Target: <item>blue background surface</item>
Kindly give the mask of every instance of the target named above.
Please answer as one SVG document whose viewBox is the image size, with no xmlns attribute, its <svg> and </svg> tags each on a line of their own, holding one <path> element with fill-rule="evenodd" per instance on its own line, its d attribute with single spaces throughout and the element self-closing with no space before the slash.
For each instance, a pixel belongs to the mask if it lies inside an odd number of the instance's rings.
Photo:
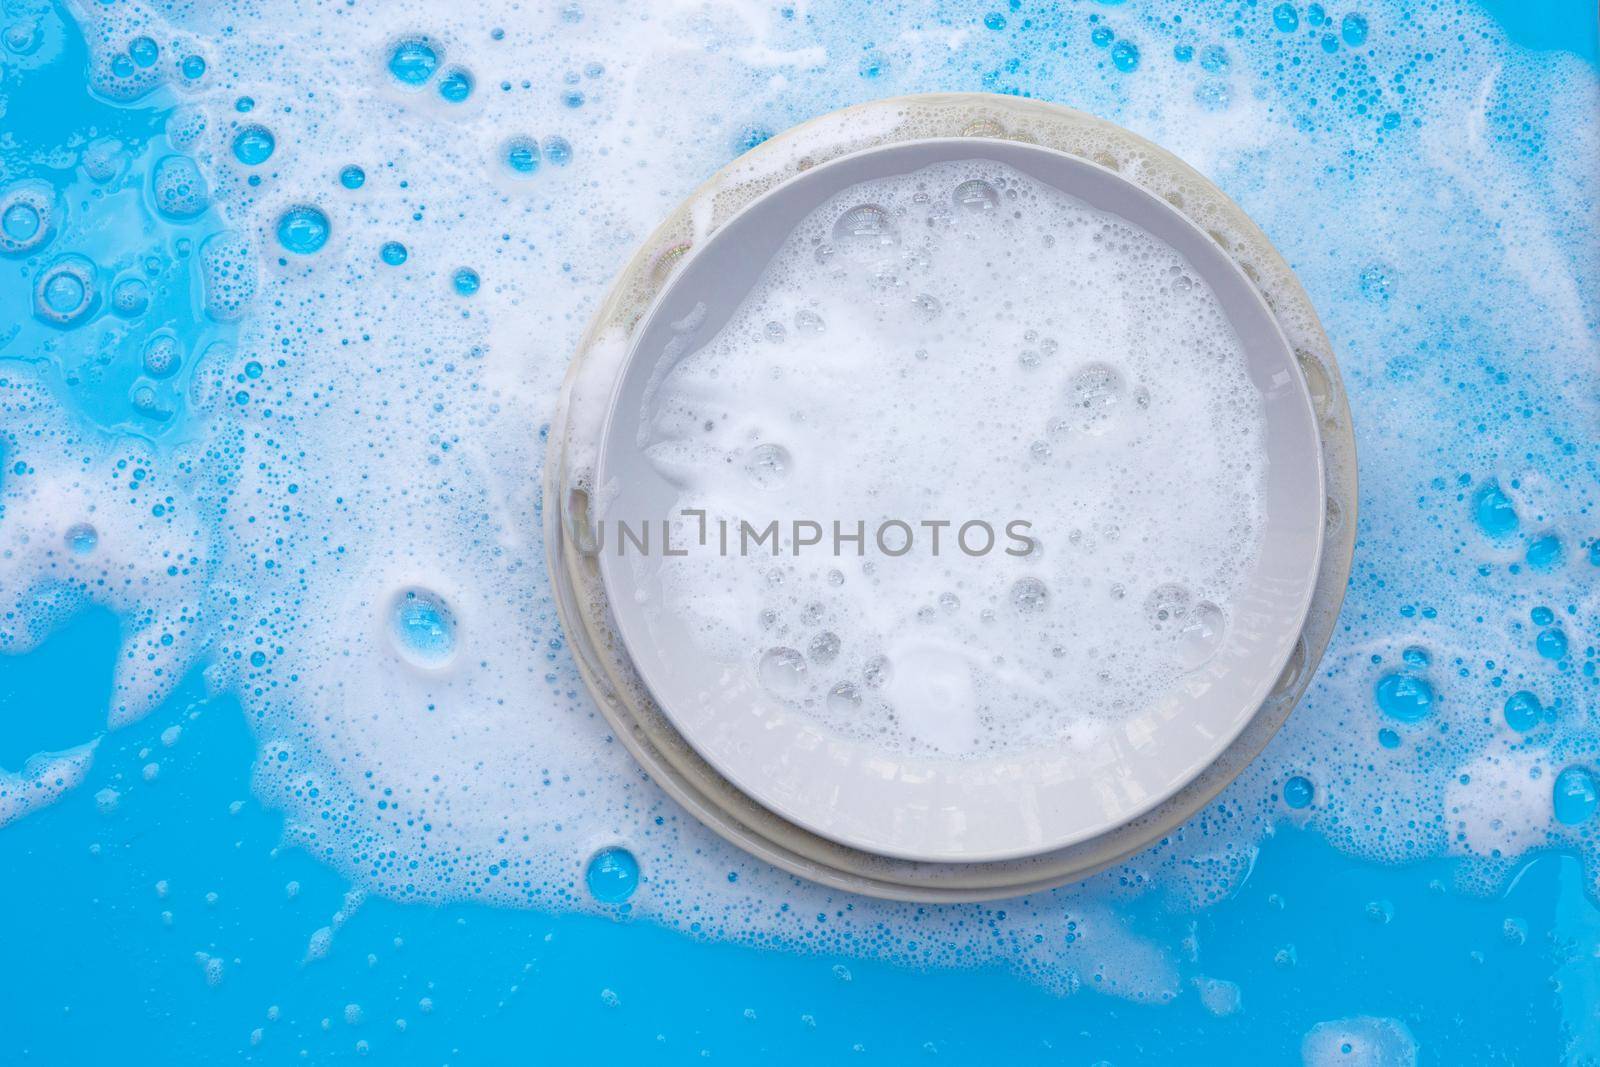
<svg viewBox="0 0 1600 1067">
<path fill-rule="evenodd" d="M 1305 1029 L 1317 1020 L 1365 1014 L 1402 1018 L 1419 1041 L 1425 1062 L 1549 1062 L 1600 1057 L 1600 966 L 1588 954 L 1600 938 L 1600 914 L 1585 896 L 1576 860 L 1557 854 L 1530 858 L 1498 897 L 1458 893 L 1447 860 L 1390 869 L 1348 858 L 1310 834 L 1287 830 L 1268 840 L 1241 890 L 1200 912 L 1147 895 L 1135 908 L 1143 929 L 1204 942 L 1208 969 L 1246 988 L 1247 1012 L 1218 1019 L 1191 996 L 1153 1007 L 1089 993 L 1060 998 L 997 968 L 922 972 L 879 963 L 699 943 L 644 923 L 461 906 L 427 910 L 370 898 L 349 910 L 347 882 L 299 850 L 279 849 L 281 818 L 252 800 L 249 777 L 255 746 L 237 705 L 189 678 L 161 709 L 127 729 L 104 734 L 119 621 L 102 610 L 76 615 L 32 654 L 0 658 L 0 767 L 104 733 L 89 780 L 57 804 L 0 831 L 0 1063 L 289 1061 L 387 1058 L 392 1062 L 613 1062 L 699 1059 L 703 1050 L 725 1063 L 897 1062 L 937 1053 L 972 1062 L 1286 1061 L 1296 1058 Z M 1520 43 L 1599 57 L 1594 4 L 1496 0 L 1488 5 Z M 153 110 L 101 108 L 83 120 L 133 139 L 159 136 Z M 326 959 L 306 960 L 307 938 L 347 908 Z M 83 89 L 70 62 L 57 65 L 76 87 L 36 84 L 41 100 Z M 208 985 L 198 951 L 223 960 L 224 981 Z M 108 785 L 122 794 L 114 812 L 101 812 L 94 795 Z M 144 781 L 145 750 L 161 750 L 159 779 Z M 182 743 L 163 749 L 161 731 L 182 724 Z M 31 120 L 13 101 L 8 133 Z"/>
</svg>

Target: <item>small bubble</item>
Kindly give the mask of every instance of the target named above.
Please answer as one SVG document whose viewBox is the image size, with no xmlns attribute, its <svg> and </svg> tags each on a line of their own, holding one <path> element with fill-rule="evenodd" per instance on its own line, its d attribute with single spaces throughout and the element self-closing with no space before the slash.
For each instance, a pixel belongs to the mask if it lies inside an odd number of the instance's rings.
<svg viewBox="0 0 1600 1067">
<path fill-rule="evenodd" d="M 32 205 L 24 202 L 16 202 L 6 207 L 0 219 L 0 228 L 8 238 L 19 243 L 24 242 L 39 232 L 41 223 L 40 214 Z"/>
<path fill-rule="evenodd" d="M 927 293 L 920 293 L 912 299 L 912 307 L 917 316 L 925 322 L 930 322 L 938 318 L 943 310 L 943 305 L 937 298 Z"/>
<path fill-rule="evenodd" d="M 449 607 L 439 595 L 419 587 L 411 587 L 403 590 L 392 599 L 390 611 L 391 633 L 397 650 L 403 657 L 419 666 L 430 668 L 442 667 L 450 662 L 456 651 L 456 621 Z"/>
<path fill-rule="evenodd" d="M 408 257 L 408 251 L 403 243 L 396 241 L 390 241 L 383 244 L 380 249 L 380 257 L 385 264 L 392 266 L 398 266 L 404 264 Z"/>
<path fill-rule="evenodd" d="M 1187 670 L 1196 670 L 1211 659 L 1223 645 L 1226 627 L 1226 616 L 1220 607 L 1208 601 L 1199 601 L 1188 611 L 1177 631 L 1176 640 L 1179 663 Z"/>
<path fill-rule="evenodd" d="M 1549 571 L 1560 565 L 1565 560 L 1565 547 L 1558 534 L 1548 533 L 1537 538 L 1527 546 L 1525 560 L 1529 567 L 1537 571 Z"/>
<path fill-rule="evenodd" d="M 502 150 L 502 159 L 512 176 L 521 179 L 531 178 L 541 166 L 541 152 L 537 143 L 532 137 L 520 136 L 506 142 Z"/>
<path fill-rule="evenodd" d="M 340 184 L 345 188 L 351 190 L 359 189 L 365 184 L 366 178 L 364 170 L 359 166 L 352 164 L 342 168 L 339 174 Z"/>
<path fill-rule="evenodd" d="M 815 312 L 808 309 L 800 309 L 795 313 L 794 320 L 796 331 L 805 334 L 820 334 L 824 332 L 825 326 L 823 319 Z"/>
<path fill-rule="evenodd" d="M 1385 263 L 1372 263 L 1362 269 L 1358 279 L 1360 289 L 1364 297 L 1375 302 L 1384 302 L 1390 299 L 1394 292 L 1396 282 L 1394 270 Z"/>
<path fill-rule="evenodd" d="M 133 318 L 143 313 L 149 306 L 149 286 L 140 278 L 127 278 L 116 283 L 112 290 L 111 307 L 116 314 L 125 318 Z"/>
<path fill-rule="evenodd" d="M 35 283 L 34 300 L 36 317 L 51 325 L 64 328 L 72 327 L 89 316 L 97 302 L 98 271 L 94 264 L 83 256 L 69 255 L 56 260 L 38 275 Z"/>
<path fill-rule="evenodd" d="M 807 649 L 807 654 L 811 662 L 822 665 L 832 662 L 837 656 L 841 648 L 842 642 L 838 635 L 830 631 L 822 631 L 813 638 Z"/>
<path fill-rule="evenodd" d="M 861 77 L 869 79 L 875 79 L 880 77 L 889 70 L 889 61 L 882 53 L 874 51 L 863 56 L 858 65 L 858 72 Z"/>
<path fill-rule="evenodd" d="M 806 659 L 798 650 L 781 646 L 770 649 L 763 654 L 757 671 L 762 683 L 768 690 L 781 697 L 793 697 L 798 695 L 804 687 L 807 671 Z"/>
<path fill-rule="evenodd" d="M 573 157 L 573 150 L 571 145 L 565 138 L 558 136 L 546 137 L 543 143 L 543 155 L 554 166 L 563 167 L 569 164 Z"/>
<path fill-rule="evenodd" d="M 1048 606 L 1049 592 L 1044 582 L 1034 577 L 1024 577 L 1013 583 L 1010 593 L 1011 603 L 1016 610 L 1025 614 L 1032 614 L 1042 612 Z"/>
<path fill-rule="evenodd" d="M 64 538 L 67 546 L 75 555 L 84 556 L 91 554 L 98 545 L 98 532 L 93 525 L 86 523 L 73 524 L 67 531 Z"/>
<path fill-rule="evenodd" d="M 439 53 L 428 39 L 423 37 L 411 37 L 400 40 L 392 49 L 387 65 L 390 72 L 402 85 L 413 88 L 422 86 L 434 75 L 439 63 Z"/>
<path fill-rule="evenodd" d="M 1514 730 L 1520 733 L 1530 732 L 1544 719 L 1545 709 L 1536 695 L 1531 692 L 1524 690 L 1513 693 L 1504 703 L 1504 715 L 1506 723 Z"/>
<path fill-rule="evenodd" d="M 460 104 L 470 97 L 475 83 L 470 73 L 464 69 L 457 67 L 449 70 L 442 76 L 438 88 L 440 96 L 449 103 Z"/>
<path fill-rule="evenodd" d="M 34 252 L 53 238 L 55 231 L 55 194 L 51 186 L 43 181 L 31 179 L 11 185 L 0 192 L 0 254 L 16 257 Z"/>
<path fill-rule="evenodd" d="M 629 899 L 636 891 L 640 878 L 640 868 L 636 857 L 628 850 L 620 846 L 609 846 L 598 851 L 589 860 L 585 875 L 585 882 L 592 897 L 599 902 L 609 904 L 620 904 Z"/>
<path fill-rule="evenodd" d="M 858 258 L 866 259 L 875 258 L 898 244 L 899 237 L 897 228 L 884 208 L 874 204 L 862 204 L 845 211 L 836 222 L 832 230 L 832 236 L 835 246 Z"/>
<path fill-rule="evenodd" d="M 1390 717 L 1406 723 L 1417 723 L 1430 713 L 1434 697 L 1433 689 L 1425 680 L 1407 674 L 1391 673 L 1380 679 L 1376 688 L 1376 697 L 1380 710 Z"/>
<path fill-rule="evenodd" d="M 210 205 L 209 189 L 196 163 L 187 156 L 171 154 L 158 161 L 152 171 L 152 184 L 157 208 L 164 215 L 174 220 L 185 221 L 200 216 Z"/>
<path fill-rule="evenodd" d="M 1591 818 L 1600 804 L 1600 781 L 1592 770 L 1583 766 L 1569 766 L 1558 774 L 1552 787 L 1553 809 L 1556 820 L 1562 824 L 1574 826 L 1583 824 Z"/>
<path fill-rule="evenodd" d="M 1540 632 L 1535 641 L 1536 651 L 1544 658 L 1552 660 L 1561 660 L 1566 656 L 1569 646 L 1567 637 L 1564 631 L 1558 627 L 1551 627 Z"/>
<path fill-rule="evenodd" d="M 1230 58 L 1224 46 L 1214 44 L 1206 47 L 1200 51 L 1200 66 L 1205 70 L 1212 73 L 1221 73 L 1226 71 L 1230 64 Z"/>
<path fill-rule="evenodd" d="M 182 351 L 179 341 L 174 335 L 167 333 L 159 333 L 152 336 L 145 345 L 142 356 L 143 365 L 146 373 L 155 378 L 166 378 L 173 374 L 182 362 Z"/>
<path fill-rule="evenodd" d="M 1103 362 L 1092 362 L 1078 369 L 1071 378 L 1068 397 L 1069 404 L 1078 414 L 1080 422 L 1085 429 L 1096 430 L 1103 428 L 1120 405 L 1126 388 L 1122 375 L 1115 367 Z"/>
<path fill-rule="evenodd" d="M 481 285 L 481 279 L 477 272 L 467 266 L 456 269 L 452 277 L 452 284 L 455 291 L 462 296 L 471 296 L 477 293 Z"/>
<path fill-rule="evenodd" d="M 765 442 L 750 450 L 745 460 L 744 469 L 751 482 L 759 488 L 768 490 L 776 488 L 788 482 L 793 466 L 793 459 L 788 450 L 780 445 Z"/>
<path fill-rule="evenodd" d="M 1491 481 L 1484 484 L 1473 495 L 1473 515 L 1478 526 L 1488 536 L 1496 538 L 1503 537 L 1515 531 L 1519 522 L 1513 503 L 1496 482 Z"/>
<path fill-rule="evenodd" d="M 319 208 L 311 205 L 298 205 L 287 210 L 278 220 L 276 231 L 279 242 L 286 250 L 299 255 L 310 255 L 321 249 L 326 243 L 330 230 L 328 218 Z"/>
<path fill-rule="evenodd" d="M 1166 583 L 1153 590 L 1146 599 L 1144 607 L 1146 617 L 1149 623 L 1158 630 L 1173 628 L 1187 616 L 1192 600 L 1192 595 L 1186 587 L 1175 583 Z"/>
<path fill-rule="evenodd" d="M 999 194 L 992 184 L 981 179 L 971 179 L 956 186 L 952 195 L 953 202 L 958 208 L 971 213 L 981 214 L 993 211 L 999 204 Z"/>
<path fill-rule="evenodd" d="M 1285 783 L 1282 793 L 1284 801 L 1291 809 L 1303 809 L 1310 805 L 1314 797 L 1315 790 L 1312 782 L 1304 776 L 1293 776 Z"/>
<path fill-rule="evenodd" d="M 831 688 L 827 697 L 827 703 L 829 710 L 837 714 L 849 714 L 857 712 L 861 708 L 863 701 L 860 691 L 853 683 L 841 682 Z"/>
<path fill-rule="evenodd" d="M 265 126 L 251 125 L 243 128 L 236 134 L 232 144 L 233 154 L 238 161 L 248 166 L 258 165 L 269 159 L 275 148 L 275 137 Z"/>
</svg>

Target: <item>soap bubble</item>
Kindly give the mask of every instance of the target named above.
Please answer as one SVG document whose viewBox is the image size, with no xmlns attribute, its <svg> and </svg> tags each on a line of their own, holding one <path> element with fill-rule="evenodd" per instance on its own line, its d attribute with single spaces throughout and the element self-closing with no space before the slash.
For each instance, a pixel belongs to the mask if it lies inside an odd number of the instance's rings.
<svg viewBox="0 0 1600 1067">
<path fill-rule="evenodd" d="M 440 80 L 438 91 L 443 99 L 451 103 L 461 103 L 468 99 L 473 90 L 474 81 L 469 72 L 462 68 L 456 67 L 446 72 Z"/>
<path fill-rule="evenodd" d="M 1581 766 L 1569 766 L 1558 774 L 1552 787 L 1553 811 L 1558 822 L 1567 825 L 1581 825 L 1591 818 L 1600 804 L 1600 780 L 1591 769 Z"/>
<path fill-rule="evenodd" d="M 421 587 L 408 587 L 392 598 L 390 610 L 390 632 L 396 650 L 408 661 L 425 668 L 438 668 L 447 665 L 454 657 L 457 641 L 457 624 L 451 609 L 438 594 Z"/>
<path fill-rule="evenodd" d="M 1168 583 L 1159 586 L 1147 596 L 1144 607 L 1146 618 L 1152 626 L 1159 630 L 1174 628 L 1187 616 L 1193 598 L 1189 590 L 1180 584 Z"/>
<path fill-rule="evenodd" d="M 1534 729 L 1543 720 L 1545 711 L 1538 697 L 1531 692 L 1524 690 L 1513 693 L 1504 703 L 1504 715 L 1506 723 L 1514 730 L 1520 733 L 1525 733 Z"/>
<path fill-rule="evenodd" d="M 790 698 L 797 696 L 804 688 L 807 672 L 806 659 L 800 652 L 792 648 L 780 646 L 767 650 L 761 658 L 758 669 L 758 675 L 762 683 L 768 690 L 781 697 Z"/>
<path fill-rule="evenodd" d="M 775 489 L 788 481 L 793 467 L 792 455 L 783 446 L 771 443 L 764 443 L 750 450 L 745 460 L 744 469 L 751 482 L 761 489 Z"/>
<path fill-rule="evenodd" d="M 18 257 L 34 252 L 53 238 L 56 226 L 55 197 L 51 186 L 42 180 L 29 179 L 7 186 L 0 194 L 0 255 Z"/>
<path fill-rule="evenodd" d="M 1289 808 L 1300 809 L 1309 806 L 1313 799 L 1315 791 L 1312 782 L 1304 776 L 1294 776 L 1285 782 L 1282 793 L 1284 801 Z"/>
<path fill-rule="evenodd" d="M 37 275 L 34 292 L 34 308 L 36 317 L 53 326 L 66 328 L 76 325 L 90 315 L 98 301 L 98 270 L 91 261 L 80 255 L 67 255 L 56 260 Z"/>
<path fill-rule="evenodd" d="M 848 682 L 841 682 L 831 688 L 826 701 L 829 710 L 836 714 L 848 715 L 859 711 L 863 703 L 863 698 L 857 686 Z"/>
<path fill-rule="evenodd" d="M 196 218 L 210 206 L 209 189 L 197 165 L 187 156 L 173 154 L 164 157 L 157 162 L 152 172 L 152 183 L 157 209 L 170 219 L 181 221 Z"/>
<path fill-rule="evenodd" d="M 837 656 L 841 648 L 841 640 L 838 635 L 830 631 L 822 631 L 813 638 L 807 649 L 807 655 L 810 661 L 818 665 L 825 665 L 833 661 Z"/>
<path fill-rule="evenodd" d="M 519 179 L 526 179 L 532 177 L 540 167 L 541 155 L 539 146 L 532 137 L 514 137 L 503 145 L 501 156 L 507 169 L 512 176 Z"/>
<path fill-rule="evenodd" d="M 1194 670 L 1204 665 L 1221 649 L 1225 639 L 1226 617 L 1220 606 L 1203 600 L 1193 606 L 1184 617 L 1177 631 L 1175 639 L 1179 663 L 1187 670 Z"/>
<path fill-rule="evenodd" d="M 832 229 L 832 238 L 836 247 L 859 259 L 870 259 L 880 256 L 897 245 L 899 240 L 898 229 L 885 209 L 875 204 L 861 204 L 847 210 L 838 218 Z"/>
<path fill-rule="evenodd" d="M 585 883 L 592 897 L 599 902 L 609 904 L 620 904 L 629 899 L 636 891 L 640 878 L 640 869 L 636 857 L 627 849 L 620 846 L 610 846 L 597 851 L 589 860 L 585 874 Z"/>
<path fill-rule="evenodd" d="M 999 198 L 997 190 L 988 182 L 981 179 L 972 179 L 963 182 L 955 187 L 952 197 L 956 206 L 966 211 L 974 213 L 987 213 L 992 211 L 998 206 Z"/>
<path fill-rule="evenodd" d="M 145 372 L 155 378 L 166 378 L 176 372 L 182 361 L 182 349 L 177 337 L 170 333 L 165 332 L 152 335 L 143 348 L 142 361 Z"/>
<path fill-rule="evenodd" d="M 544 157 L 554 166 L 562 167 L 571 162 L 573 153 L 571 145 L 564 137 L 552 136 L 545 139 L 542 146 Z"/>
<path fill-rule="evenodd" d="M 275 137 L 268 128 L 258 125 L 251 125 L 243 128 L 236 134 L 232 144 L 233 154 L 238 161 L 248 166 L 258 165 L 266 161 L 273 153 L 275 146 Z"/>
<path fill-rule="evenodd" d="M 1380 678 L 1376 688 L 1376 696 L 1379 707 L 1386 715 L 1405 723 L 1419 722 L 1429 714 L 1434 698 L 1432 687 L 1424 679 L 1401 673 L 1392 673 Z"/>
<path fill-rule="evenodd" d="M 1472 502 L 1474 519 L 1481 530 L 1491 537 L 1503 537 L 1516 530 L 1519 522 L 1514 505 L 1497 483 L 1491 481 L 1481 486 L 1473 495 Z"/>
<path fill-rule="evenodd" d="M 111 311 L 124 318 L 133 318 L 141 314 L 148 308 L 150 297 L 148 285 L 142 278 L 125 278 L 115 283 L 111 295 Z"/>
<path fill-rule="evenodd" d="M 98 544 L 99 537 L 96 528 L 88 523 L 78 523 L 71 526 L 66 532 L 64 539 L 67 546 L 75 555 L 84 556 L 93 552 Z"/>
<path fill-rule="evenodd" d="M 404 86 L 414 89 L 423 85 L 433 76 L 440 62 L 440 53 L 429 39 L 419 36 L 402 39 L 393 46 L 387 65 L 392 76 Z"/>
<path fill-rule="evenodd" d="M 312 205 L 299 205 L 289 209 L 280 216 L 276 229 L 279 242 L 287 250 L 299 255 L 310 255 L 321 249 L 328 239 L 330 229 L 328 217 L 318 208 Z"/>
<path fill-rule="evenodd" d="M 1030 614 L 1042 612 L 1047 607 L 1049 598 L 1048 590 L 1044 582 L 1034 577 L 1024 577 L 1016 581 L 1012 586 L 1010 592 L 1010 599 L 1014 608 L 1021 613 Z"/>
<path fill-rule="evenodd" d="M 1071 407 L 1077 414 L 1081 426 L 1091 430 L 1102 428 L 1115 413 L 1125 394 L 1126 386 L 1121 372 L 1109 364 L 1097 361 L 1086 364 L 1074 373 L 1069 384 L 1068 400 Z"/>
</svg>

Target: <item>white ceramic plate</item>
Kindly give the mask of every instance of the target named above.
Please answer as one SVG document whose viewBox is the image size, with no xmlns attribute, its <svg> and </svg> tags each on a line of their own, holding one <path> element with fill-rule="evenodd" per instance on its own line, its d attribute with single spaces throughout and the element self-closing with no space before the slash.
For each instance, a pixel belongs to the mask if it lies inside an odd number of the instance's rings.
<svg viewBox="0 0 1600 1067">
<path fill-rule="evenodd" d="M 794 227 L 815 207 L 849 186 L 945 161 L 984 159 L 1006 164 L 1148 231 L 1184 256 L 1215 293 L 1240 341 L 1265 414 L 1264 532 L 1262 553 L 1233 606 L 1223 647 L 1161 702 L 1132 715 L 1088 748 L 1060 745 L 978 758 L 907 757 L 864 742 L 841 739 L 765 692 L 750 666 L 715 664 L 696 646 L 687 628 L 660 607 L 660 569 L 674 562 L 659 555 L 601 553 L 599 566 L 615 621 L 635 667 L 663 711 L 704 758 L 750 797 L 797 825 L 853 848 L 902 859 L 938 862 L 981 862 L 1016 859 L 1067 847 L 1135 819 L 1193 780 L 1223 752 L 1258 710 L 1293 650 L 1313 595 L 1323 534 L 1324 480 L 1319 438 L 1309 396 L 1288 344 L 1254 286 L 1211 238 L 1168 204 L 1111 171 L 1054 150 L 1011 141 L 964 138 L 901 142 L 838 158 L 791 178 L 748 205 L 685 260 L 635 331 L 602 434 L 596 477 L 602 519 L 672 515 L 678 494 L 642 453 L 638 429 L 648 387 L 678 358 L 716 336 Z M 700 323 L 686 344 L 672 325 L 692 318 Z"/>
</svg>

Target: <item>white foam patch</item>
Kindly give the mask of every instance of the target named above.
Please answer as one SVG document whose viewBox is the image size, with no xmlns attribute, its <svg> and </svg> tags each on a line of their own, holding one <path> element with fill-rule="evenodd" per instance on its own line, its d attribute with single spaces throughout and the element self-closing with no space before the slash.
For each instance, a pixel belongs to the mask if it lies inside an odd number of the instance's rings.
<svg viewBox="0 0 1600 1067">
<path fill-rule="evenodd" d="M 1125 927 L 1118 886 L 1156 886 L 1203 902 L 1227 892 L 1285 809 L 1277 793 L 1290 774 L 1310 776 L 1317 792 L 1306 823 L 1363 856 L 1408 858 L 1539 843 L 1579 849 L 1595 872 L 1596 829 L 1535 818 L 1513 836 L 1480 829 L 1503 801 L 1482 761 L 1504 765 L 1507 742 L 1537 750 L 1552 768 L 1594 761 L 1593 347 L 1596 306 L 1596 75 L 1573 57 L 1518 51 L 1475 8 L 1446 6 L 1403 17 L 1372 9 L 1367 45 L 1324 53 L 1314 37 L 1278 34 L 1262 6 L 1235 21 L 1193 4 L 1176 20 L 1114 8 L 1042 12 L 1026 38 L 892 8 L 782 12 L 691 4 L 660 15 L 636 5 L 541 8 L 388 4 L 383 25 L 342 4 L 199 5 L 185 28 L 208 56 L 183 133 L 230 225 L 253 241 L 260 269 L 237 357 L 210 356 L 195 439 L 152 455 L 139 444 L 88 441 L 33 388 L 29 368 L 7 368 L 0 569 L 10 649 L 29 644 L 61 617 L 62 599 L 36 593 L 40 574 L 129 618 L 115 714 L 138 715 L 210 641 L 222 680 L 235 686 L 260 739 L 259 786 L 311 850 L 372 889 L 400 898 L 598 909 L 580 887 L 584 860 L 598 843 L 624 842 L 644 871 L 633 912 L 707 937 L 946 963 L 1002 960 L 1039 977 L 1157 999 L 1177 994 L 1177 961 Z M 1339 635 L 1306 701 L 1260 760 L 1216 802 L 1163 845 L 1084 885 L 997 907 L 906 909 L 797 884 L 720 843 L 639 776 L 584 693 L 555 623 L 538 534 L 540 434 L 568 356 L 608 280 L 651 225 L 749 138 L 868 96 L 980 85 L 1068 101 L 1126 124 L 1196 162 L 1259 220 L 1300 273 L 1329 325 L 1350 387 L 1362 452 L 1361 544 Z M 476 79 L 471 101 L 448 106 L 433 83 L 407 91 L 384 68 L 401 32 L 424 33 Z M 397 593 L 420 588 L 445 599 L 452 651 L 442 665 L 398 642 L 391 623 Z M 254 187 L 226 149 L 247 93 L 280 147 Z M 1387 672 L 1423 673 L 1437 698 L 1416 724 L 1383 716 L 1374 689 Z M 98 71 L 138 31 L 170 32 L 125 4 L 89 10 Z M 316 256 L 284 255 L 274 235 L 282 208 L 319 204 L 333 235 Z M 1495 539 L 1474 524 L 1474 491 L 1495 479 L 1521 513 L 1518 528 Z M 1526 736 L 1511 737 L 1500 710 L 1509 689 L 1530 689 L 1558 713 Z M 1140 47 L 1139 69 L 1123 74 L 1090 39 L 1090 12 Z M 539 140 L 543 162 L 526 180 L 510 176 L 501 148 L 517 135 Z M 100 531 L 99 556 L 69 560 L 62 537 L 83 520 Z M 1566 551 L 1544 570 L 1523 562 L 1530 545 L 1551 531 Z M 437 659 L 437 628 L 425 617 L 398 631 Z M 475 298 L 456 296 L 449 279 L 464 264 L 484 279 Z M 1535 651 L 1540 634 L 1560 628 L 1568 643 L 1559 660 Z M 335 177 L 347 162 L 364 166 L 368 183 L 352 194 Z M 384 265 L 378 247 L 398 238 L 410 249 L 404 266 Z M 1428 667 L 1401 666 L 1410 645 L 1430 650 Z M 129 491 L 132 466 L 156 489 Z"/>
<path fill-rule="evenodd" d="M 1005 164 L 975 159 L 870 182 L 839 192 L 794 229 L 732 319 L 671 365 L 635 417 L 643 454 L 679 492 L 673 517 L 698 509 L 675 536 L 684 558 L 633 557 L 661 581 L 659 610 L 690 628 L 705 660 L 748 672 L 775 697 L 835 731 L 901 750 L 970 754 L 1066 741 L 1086 745 L 1130 712 L 1152 705 L 1220 649 L 1242 583 L 1260 548 L 1264 420 L 1240 345 L 1211 289 L 1172 247 Z M 642 519 L 617 503 L 607 552 L 625 555 Z M 751 541 L 775 519 L 780 526 L 769 547 Z"/>
<path fill-rule="evenodd" d="M 0 829 L 32 812 L 55 803 L 60 797 L 80 785 L 91 770 L 97 740 L 64 751 L 34 754 L 17 773 L 0 769 Z"/>
<path fill-rule="evenodd" d="M 1415 1039 L 1403 1021 L 1384 1017 L 1357 1016 L 1318 1023 L 1304 1037 L 1301 1048 L 1302 1062 L 1308 1067 L 1413 1067 L 1418 1061 L 1418 1047 Z"/>
</svg>

